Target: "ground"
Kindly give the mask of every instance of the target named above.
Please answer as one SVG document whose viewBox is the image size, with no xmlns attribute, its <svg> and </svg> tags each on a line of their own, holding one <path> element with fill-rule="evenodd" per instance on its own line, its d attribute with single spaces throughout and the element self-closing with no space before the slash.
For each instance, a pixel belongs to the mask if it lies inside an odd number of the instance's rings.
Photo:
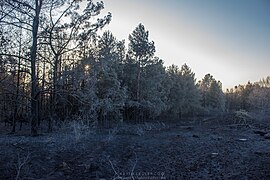
<svg viewBox="0 0 270 180">
<path fill-rule="evenodd" d="M 183 120 L 175 122 L 150 122 L 138 125 L 122 124 L 112 129 L 105 129 L 94 130 L 77 123 L 70 124 L 67 129 L 63 128 L 56 133 L 44 133 L 40 136 L 36 137 L 32 137 L 21 134 L 6 134 L 2 129 L 0 139 L 0 179 L 95 179 L 238 179 L 270 179 L 270 140 L 255 132 L 258 130 L 266 132 L 270 129 L 269 121 L 262 122 L 253 122 L 249 124 L 235 124 L 235 122 L 227 122 L 213 118 L 208 118 L 199 120 Z M 7 127 L 0 126 L 3 129 Z"/>
</svg>

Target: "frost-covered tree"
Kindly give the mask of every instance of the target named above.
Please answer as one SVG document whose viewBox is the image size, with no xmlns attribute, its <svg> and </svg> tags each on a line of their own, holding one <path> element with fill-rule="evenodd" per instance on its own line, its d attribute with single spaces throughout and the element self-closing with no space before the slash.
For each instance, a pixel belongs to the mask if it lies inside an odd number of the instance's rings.
<svg viewBox="0 0 270 180">
<path fill-rule="evenodd" d="M 269 113 L 270 105 L 270 78 L 269 76 L 266 78 L 264 78 L 258 82 L 254 83 L 254 84 L 249 92 L 248 97 L 247 95 L 246 100 L 249 104 L 250 109 L 253 110 L 258 110 L 264 113 L 266 112 Z"/>
<path fill-rule="evenodd" d="M 267 78 L 262 78 L 259 82 L 255 83 L 257 84 L 261 87 L 270 88 L 270 76 L 265 77 Z"/>
<path fill-rule="evenodd" d="M 152 60 L 151 65 L 150 63 L 146 65 L 144 69 L 142 74 L 141 87 L 141 104 L 143 111 L 143 119 L 151 118 L 152 119 L 158 116 L 165 110 L 166 110 L 166 96 L 167 91 L 164 86 L 166 82 L 166 73 L 165 68 L 163 65 L 163 61 L 157 57 Z"/>
<path fill-rule="evenodd" d="M 183 106 L 181 109 L 181 114 L 183 114 L 196 113 L 196 112 L 200 107 L 201 94 L 200 93 L 197 86 L 196 85 L 195 73 L 192 72 L 190 68 L 185 63 L 181 68 L 180 72 L 182 76 L 182 83 L 184 96 L 183 101 Z"/>
<path fill-rule="evenodd" d="M 149 36 L 149 32 L 145 30 L 144 24 L 139 24 L 135 29 L 129 36 L 129 42 L 127 55 L 124 63 L 123 70 L 123 84 L 127 87 L 129 100 L 127 101 L 125 109 L 125 115 L 127 119 L 137 119 L 141 118 L 143 111 L 141 111 L 142 107 L 141 108 L 142 94 L 142 83 L 143 69 L 154 55 L 155 50 L 154 43 L 149 41 L 148 36 Z"/>
<path fill-rule="evenodd" d="M 133 59 L 137 66 L 137 75 L 136 94 L 136 99 L 139 103 L 140 102 L 141 84 L 141 75 L 144 68 L 147 64 L 151 63 L 151 61 L 153 57 L 155 52 L 155 48 L 154 43 L 153 41 L 149 41 L 149 33 L 142 24 L 139 24 L 135 29 L 129 36 L 129 43 L 128 56 Z"/>
<path fill-rule="evenodd" d="M 121 72 L 121 64 L 123 60 L 123 54 L 124 48 L 122 48 L 124 43 L 123 41 L 117 41 L 115 37 L 110 33 L 112 32 L 106 31 L 98 41 L 97 50 L 96 70 L 97 72 L 97 95 L 99 99 L 100 108 L 99 111 L 101 121 L 114 120 L 122 120 L 122 116 L 121 111 L 123 110 L 126 99 L 126 88 L 121 86 L 121 82 L 118 76 Z"/>
<path fill-rule="evenodd" d="M 125 111 L 124 115 L 126 120 L 133 120 L 137 118 L 137 114 L 136 109 L 138 109 L 140 105 L 140 104 L 137 100 L 137 79 L 138 67 L 134 59 L 133 59 L 128 56 L 127 56 L 124 61 L 123 66 L 123 72 L 121 78 L 120 76 L 123 85 L 127 90 L 127 95 L 128 99 L 125 105 Z"/>
<path fill-rule="evenodd" d="M 63 86 L 62 82 L 65 80 L 62 77 L 64 67 L 62 62 L 66 53 L 70 52 L 77 48 L 78 42 L 83 39 L 91 37 L 93 32 L 102 27 L 110 20 L 110 13 L 103 18 L 99 18 L 95 22 L 92 17 L 99 15 L 104 6 L 102 2 L 95 2 L 90 0 L 85 3 L 77 0 L 2 0 L 0 6 L 0 25 L 6 29 L 10 27 L 22 29 L 23 38 L 24 45 L 28 51 L 26 57 L 13 53 L 8 53 L 1 54 L 10 56 L 23 58 L 28 63 L 23 71 L 27 71 L 32 78 L 26 80 L 32 84 L 28 94 L 31 106 L 30 110 L 31 114 L 31 135 L 37 135 L 38 121 L 40 114 L 40 106 L 47 104 L 50 114 L 57 103 L 55 97 L 58 96 L 61 100 L 62 89 L 57 86 Z M 43 63 L 43 70 L 40 70 L 40 62 L 41 58 Z M 41 100 L 45 100 L 50 98 L 52 102 L 40 102 Z M 49 53 L 41 53 L 45 48 Z M 40 74 L 43 73 L 43 78 L 40 81 Z M 44 74 L 48 74 L 46 78 Z M 54 70 L 47 70 L 50 68 Z M 40 88 L 41 81 L 42 84 Z M 45 114 L 49 113 L 41 113 Z"/>
<path fill-rule="evenodd" d="M 165 69 L 163 65 L 163 61 L 156 57 L 154 57 L 155 49 L 154 42 L 149 40 L 149 33 L 142 24 L 139 24 L 131 34 L 129 37 L 129 47 L 126 60 L 124 64 L 124 72 L 125 76 L 123 81 L 125 85 L 128 89 L 129 101 L 127 102 L 126 111 L 127 118 L 141 120 L 149 118 L 153 118 L 157 116 L 163 112 L 165 108 L 165 104 L 164 101 L 165 97 L 163 85 L 166 76 Z"/>
<path fill-rule="evenodd" d="M 69 64 L 69 58 L 64 58 L 70 56 L 71 56 L 72 52 L 77 52 L 76 56 L 78 56 L 78 48 L 87 49 L 83 45 L 87 46 L 87 44 L 83 44 L 83 42 L 91 40 L 97 30 L 103 27 L 110 22 L 111 15 L 110 13 L 104 17 L 100 18 L 96 21 L 93 21 L 92 17 L 97 17 L 104 8 L 104 5 L 102 1 L 100 2 L 89 1 L 84 5 L 83 1 L 70 0 L 72 1 L 62 0 L 60 1 L 56 0 L 52 0 L 49 5 L 49 9 L 48 15 L 44 17 L 45 21 L 44 25 L 44 29 L 41 34 L 45 37 L 43 43 L 48 46 L 51 54 L 51 58 L 49 60 L 53 70 L 52 75 L 52 103 L 57 105 L 58 98 L 61 98 L 63 90 L 63 79 L 61 76 L 64 69 L 63 64 Z M 52 109 L 54 113 L 58 114 L 56 110 Z"/>
<path fill-rule="evenodd" d="M 171 85 L 169 95 L 168 93 L 169 102 L 168 100 L 169 109 L 169 113 L 171 113 L 180 118 L 184 115 L 192 114 L 196 112 L 200 107 L 200 93 L 196 85 L 196 82 L 195 75 L 191 70 L 185 63 L 181 68 L 180 70 L 178 66 L 174 65 L 173 65 L 168 68 L 167 72 L 169 76 L 169 81 Z"/>
<path fill-rule="evenodd" d="M 247 100 L 249 101 L 253 110 L 260 110 L 261 112 L 265 112 L 265 111 L 269 110 L 270 106 L 270 89 L 265 87 L 258 87 L 257 85 L 257 87 L 253 89 L 253 90 L 250 94 Z"/>
<path fill-rule="evenodd" d="M 183 103 L 184 93 L 182 85 L 182 76 L 179 67 L 175 65 L 170 65 L 167 70 L 168 76 L 169 89 L 170 89 L 168 96 L 168 112 L 169 114 L 173 114 L 175 116 L 181 117 L 181 108 L 183 107 Z"/>
<path fill-rule="evenodd" d="M 241 109 L 248 110 L 251 108 L 252 104 L 251 100 L 250 102 L 249 99 L 250 95 L 252 92 L 255 87 L 256 89 L 256 86 L 249 81 L 246 85 L 239 85 L 232 88 L 226 92 L 226 105 L 228 110 L 239 110 Z"/>
<path fill-rule="evenodd" d="M 222 85 L 220 81 L 216 81 L 212 75 L 208 74 L 205 75 L 205 76 L 198 84 L 201 91 L 202 97 L 202 106 L 208 110 L 216 109 L 217 110 L 224 111 L 225 109 L 225 96 L 222 90 Z"/>
</svg>

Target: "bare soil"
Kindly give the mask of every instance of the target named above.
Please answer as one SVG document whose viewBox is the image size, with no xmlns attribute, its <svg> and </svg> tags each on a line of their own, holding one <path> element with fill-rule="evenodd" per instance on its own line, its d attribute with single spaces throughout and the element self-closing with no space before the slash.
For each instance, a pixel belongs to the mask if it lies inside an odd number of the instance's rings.
<svg viewBox="0 0 270 180">
<path fill-rule="evenodd" d="M 247 125 L 238 125 L 222 121 L 222 123 L 216 119 L 196 121 L 190 120 L 168 123 L 155 122 L 136 125 L 120 125 L 112 129 L 91 131 L 78 126 L 59 131 L 56 133 L 45 134 L 37 137 L 30 137 L 21 133 L 11 135 L 2 130 L 7 128 L 1 126 L 2 132 L 0 139 L 0 179 L 95 179 L 235 179 L 239 180 L 244 179 L 270 179 L 270 140 L 256 132 L 255 130 L 266 131 L 270 130 L 270 125 L 266 122 L 254 123 Z"/>
</svg>

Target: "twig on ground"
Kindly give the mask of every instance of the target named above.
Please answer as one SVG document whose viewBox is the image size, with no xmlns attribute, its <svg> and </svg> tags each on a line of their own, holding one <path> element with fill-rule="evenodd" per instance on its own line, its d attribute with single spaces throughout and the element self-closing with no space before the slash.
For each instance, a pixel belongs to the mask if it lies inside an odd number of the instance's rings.
<svg viewBox="0 0 270 180">
<path fill-rule="evenodd" d="M 109 158 L 110 157 L 107 158 L 115 174 L 116 175 L 118 176 L 113 178 L 116 179 L 120 178 L 121 179 L 120 175 L 119 175 L 115 169 L 113 164 Z"/>
<path fill-rule="evenodd" d="M 18 156 L 18 161 L 16 166 L 16 170 L 17 174 L 16 175 L 15 180 L 18 180 L 20 177 L 22 168 L 29 162 L 30 157 L 30 153 L 28 152 L 27 156 L 25 158 L 21 158 L 19 152 L 17 156 Z"/>
<path fill-rule="evenodd" d="M 15 146 L 13 147 L 18 148 L 22 150 L 24 150 L 26 149 L 22 147 L 17 145 L 18 144 L 12 144 L 12 146 Z"/>
<path fill-rule="evenodd" d="M 134 176 L 133 176 L 135 168 L 137 164 L 137 156 L 136 152 L 134 152 L 136 160 L 135 158 L 135 162 L 132 169 L 131 174 L 131 178 L 134 180 L 135 180 Z"/>
</svg>

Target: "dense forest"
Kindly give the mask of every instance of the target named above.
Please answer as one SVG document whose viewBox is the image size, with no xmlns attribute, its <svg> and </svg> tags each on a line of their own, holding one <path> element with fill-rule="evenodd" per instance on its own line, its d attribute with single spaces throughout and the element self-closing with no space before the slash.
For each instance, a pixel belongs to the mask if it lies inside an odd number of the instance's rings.
<svg viewBox="0 0 270 180">
<path fill-rule="evenodd" d="M 102 35 L 99 31 L 111 21 L 111 13 L 101 18 L 100 14 L 104 8 L 104 3 L 89 1 L 86 5 L 83 1 L 71 0 L 50 1 L 44 0 L 27 1 L 15 0 L 3 0 L 0 4 L 0 34 L 1 38 L 0 61 L 0 121 L 12 125 L 11 131 L 16 132 L 23 122 L 28 122 L 31 127 L 31 135 L 37 135 L 41 124 L 47 124 L 48 132 L 52 131 L 54 126 L 61 122 L 77 120 L 82 120 L 89 126 L 103 126 L 108 127 L 119 122 L 133 122 L 137 123 L 157 119 L 167 120 L 227 113 L 241 110 L 262 112 L 267 113 L 270 107 L 270 76 L 255 83 L 249 82 L 245 85 L 239 85 L 224 92 L 222 88 L 222 83 L 210 74 L 206 74 L 202 80 L 196 80 L 195 74 L 186 63 L 181 66 L 173 65 L 165 68 L 164 61 L 155 55 L 155 42 L 149 39 L 149 32 L 143 24 L 139 24 L 129 36 L 127 44 L 124 40 L 117 40 L 111 32 L 105 31 Z"/>
<path fill-rule="evenodd" d="M 222 83 L 209 72 L 201 79 L 197 79 L 194 71 L 184 62 L 179 65 L 164 66 L 164 60 L 156 56 L 156 48 L 147 28 L 140 22 L 129 35 L 127 40 L 119 40 L 108 30 L 103 30 L 112 20 L 113 14 L 104 12 L 104 3 L 88 0 L 0 0 L 0 150 L 0 179 L 153 179 L 270 179 L 270 119 L 270 76 L 264 77 L 256 82 L 251 82 L 247 80 L 247 84 L 238 85 L 226 90 L 222 87 Z"/>
</svg>

